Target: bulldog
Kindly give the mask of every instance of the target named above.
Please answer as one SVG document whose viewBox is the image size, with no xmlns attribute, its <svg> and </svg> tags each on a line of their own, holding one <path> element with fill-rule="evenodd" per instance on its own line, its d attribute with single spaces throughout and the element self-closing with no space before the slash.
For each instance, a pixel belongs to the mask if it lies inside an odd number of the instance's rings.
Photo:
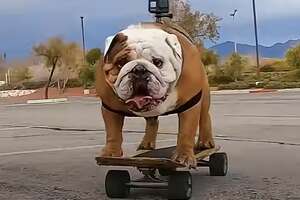
<svg viewBox="0 0 300 200">
<path fill-rule="evenodd" d="M 119 157 L 123 155 L 122 146 L 122 129 L 125 116 L 145 117 L 146 121 L 145 135 L 138 148 L 139 149 L 147 150 L 155 148 L 159 122 L 158 117 L 162 115 L 177 113 L 179 122 L 176 150 L 172 158 L 176 161 L 184 164 L 188 167 L 196 167 L 196 160 L 194 156 L 194 149 L 205 149 L 214 147 L 214 143 L 212 135 L 211 120 L 209 112 L 210 102 L 210 94 L 208 81 L 206 73 L 202 63 L 199 50 L 192 42 L 184 31 L 159 23 L 144 23 L 137 25 L 131 26 L 113 36 L 107 38 L 105 50 L 103 59 L 96 71 L 96 85 L 97 93 L 101 99 L 102 103 L 101 109 L 106 131 L 106 144 L 101 153 L 101 156 L 106 156 Z M 199 136 L 195 143 L 195 138 L 199 127 Z"/>
</svg>

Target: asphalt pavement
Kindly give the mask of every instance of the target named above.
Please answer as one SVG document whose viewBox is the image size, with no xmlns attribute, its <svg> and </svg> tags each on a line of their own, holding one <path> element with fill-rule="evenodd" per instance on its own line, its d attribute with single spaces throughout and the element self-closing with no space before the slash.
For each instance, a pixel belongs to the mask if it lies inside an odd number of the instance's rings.
<svg viewBox="0 0 300 200">
<path fill-rule="evenodd" d="M 100 104 L 97 98 L 71 98 L 68 102 L 53 104 L 32 105 L 22 104 L 0 104 L 0 200 L 86 200 L 107 199 L 105 194 L 104 181 L 105 174 L 110 167 L 101 167 L 97 166 L 94 158 L 105 142 L 105 133 L 103 121 L 100 114 Z M 211 109 L 212 113 L 214 133 L 216 141 L 229 156 L 229 174 L 225 177 L 210 177 L 207 169 L 201 169 L 193 172 L 193 199 L 230 200 L 240 199 L 300 200 L 300 92 L 278 92 L 273 93 L 213 95 Z M 137 118 L 126 118 L 124 130 L 124 150 L 126 155 L 133 154 L 142 137 L 145 123 L 143 119 Z M 177 116 L 173 115 L 160 118 L 160 125 L 158 141 L 159 147 L 172 145 L 176 143 Z M 150 190 L 132 190 L 130 199 L 167 199 L 166 191 Z M 138 178 L 142 175 L 136 170 L 129 168 L 132 178 Z"/>
</svg>

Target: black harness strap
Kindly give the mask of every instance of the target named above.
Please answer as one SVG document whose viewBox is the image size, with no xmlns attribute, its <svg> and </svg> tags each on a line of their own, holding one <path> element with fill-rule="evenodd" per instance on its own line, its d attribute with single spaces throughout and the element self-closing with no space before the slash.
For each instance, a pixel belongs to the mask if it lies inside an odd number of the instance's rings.
<svg viewBox="0 0 300 200">
<path fill-rule="evenodd" d="M 184 112 L 188 110 L 194 106 L 198 103 L 199 103 L 202 97 L 202 89 L 198 94 L 193 97 L 187 102 L 183 105 L 176 109 L 162 114 L 162 116 L 167 115 L 173 114 L 180 113 Z M 102 101 L 102 106 L 106 109 L 110 111 L 124 116 L 131 117 L 140 117 L 135 114 L 131 112 L 127 112 L 116 110 L 110 107 L 106 104 L 103 102 Z"/>
<path fill-rule="evenodd" d="M 112 112 L 119 114 L 123 116 L 132 117 L 139 117 L 133 113 L 129 112 L 127 112 L 116 110 L 110 107 L 106 104 L 103 102 L 102 101 L 102 106 L 106 109 Z"/>
<path fill-rule="evenodd" d="M 188 110 L 194 106 L 198 103 L 200 102 L 202 95 L 202 89 L 198 94 L 193 97 L 187 102 L 183 105 L 176 109 L 175 110 L 164 113 L 163 115 L 167 115 L 179 113 L 182 113 Z"/>
</svg>

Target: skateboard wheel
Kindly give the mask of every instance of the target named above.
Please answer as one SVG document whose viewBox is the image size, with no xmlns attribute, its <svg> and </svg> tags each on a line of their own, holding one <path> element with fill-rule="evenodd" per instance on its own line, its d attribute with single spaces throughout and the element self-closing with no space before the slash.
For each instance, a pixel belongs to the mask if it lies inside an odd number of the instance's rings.
<svg viewBox="0 0 300 200">
<path fill-rule="evenodd" d="M 190 173 L 191 172 L 183 171 L 177 171 L 175 172 L 174 172 L 170 175 L 168 185 L 168 199 L 178 199 L 187 200 L 191 198 L 192 194 L 192 177 Z"/>
<path fill-rule="evenodd" d="M 130 183 L 130 176 L 128 171 L 124 170 L 109 170 L 106 176 L 105 183 L 105 187 L 107 196 L 111 198 L 124 198 L 128 197 L 130 192 L 130 187 L 126 185 L 129 183 Z"/>
<path fill-rule="evenodd" d="M 226 176 L 228 169 L 228 158 L 226 153 L 213 153 L 209 158 L 209 164 L 210 176 Z"/>
</svg>

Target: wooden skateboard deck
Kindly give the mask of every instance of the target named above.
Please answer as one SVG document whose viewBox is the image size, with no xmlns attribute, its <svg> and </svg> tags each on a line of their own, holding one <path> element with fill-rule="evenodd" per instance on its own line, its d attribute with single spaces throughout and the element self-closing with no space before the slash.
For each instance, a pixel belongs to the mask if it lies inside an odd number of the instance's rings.
<svg viewBox="0 0 300 200">
<path fill-rule="evenodd" d="M 164 168 L 168 169 L 173 168 L 183 168 L 186 166 L 182 164 L 174 161 L 171 158 L 176 148 L 176 146 L 172 146 L 172 147 L 161 148 L 153 150 L 151 150 L 141 153 L 135 155 L 131 157 L 96 157 L 96 160 L 98 165 L 107 166 L 128 166 L 142 168 Z M 197 160 L 201 160 L 220 150 L 220 149 L 219 145 L 214 148 L 196 152 L 195 153 Z"/>
</svg>

